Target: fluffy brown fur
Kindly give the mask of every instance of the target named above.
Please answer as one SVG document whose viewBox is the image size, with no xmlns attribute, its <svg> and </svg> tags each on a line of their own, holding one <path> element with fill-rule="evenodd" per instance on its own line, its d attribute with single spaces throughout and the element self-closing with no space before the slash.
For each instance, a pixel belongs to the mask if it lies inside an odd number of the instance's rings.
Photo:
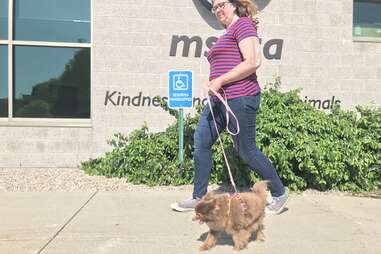
<svg viewBox="0 0 381 254">
<path fill-rule="evenodd" d="M 264 181 L 260 181 L 254 185 L 252 192 L 240 193 L 241 199 L 239 199 L 232 197 L 227 194 L 215 194 L 211 192 L 207 193 L 200 201 L 195 208 L 195 215 L 193 218 L 194 221 L 198 220 L 202 223 L 206 223 L 209 228 L 209 230 L 207 238 L 201 246 L 199 250 L 207 250 L 215 246 L 219 232 L 224 231 L 232 236 L 235 250 L 240 250 L 246 247 L 253 232 L 256 234 L 256 240 L 264 241 L 263 228 L 264 230 L 263 222 L 265 214 L 266 199 L 267 193 L 267 183 Z"/>
</svg>

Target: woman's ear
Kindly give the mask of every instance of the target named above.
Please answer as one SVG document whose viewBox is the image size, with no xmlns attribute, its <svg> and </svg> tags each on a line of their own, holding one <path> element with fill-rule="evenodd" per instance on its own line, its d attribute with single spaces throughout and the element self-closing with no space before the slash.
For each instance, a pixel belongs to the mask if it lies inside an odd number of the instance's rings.
<svg viewBox="0 0 381 254">
<path fill-rule="evenodd" d="M 238 6 L 236 1 L 232 1 L 232 2 L 229 1 L 232 5 L 234 7 L 234 11 L 237 12 L 238 10 Z"/>
</svg>

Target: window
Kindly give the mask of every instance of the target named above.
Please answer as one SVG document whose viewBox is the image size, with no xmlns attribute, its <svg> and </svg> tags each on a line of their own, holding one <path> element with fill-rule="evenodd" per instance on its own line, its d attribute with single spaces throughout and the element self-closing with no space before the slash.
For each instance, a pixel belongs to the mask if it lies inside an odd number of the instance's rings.
<svg viewBox="0 0 381 254">
<path fill-rule="evenodd" d="M 0 45 L 0 117 L 8 117 L 8 70 L 7 66 L 8 62 L 8 57 L 7 46 L 5 45 Z"/>
<path fill-rule="evenodd" d="M 89 49 L 46 47 L 24 46 L 16 46 L 14 49 L 14 74 L 13 117 L 44 118 L 90 118 L 90 71 L 89 67 L 90 53 Z"/>
<path fill-rule="evenodd" d="M 90 88 L 91 66 L 90 62 L 91 44 L 91 0 L 0 0 L 0 118 L 8 118 L 8 121 L 20 121 L 20 119 L 41 123 L 47 119 L 50 124 L 59 118 L 71 120 L 76 119 L 90 119 Z M 12 23 L 8 32 L 8 6 L 13 14 L 10 18 Z M 11 78 L 7 75 L 12 72 Z M 12 58 L 8 59 L 9 54 Z M 62 123 L 61 119 L 58 123 Z"/>
<path fill-rule="evenodd" d="M 8 39 L 8 0 L 0 0 L 0 40 L 3 40 Z"/>
<path fill-rule="evenodd" d="M 354 0 L 353 27 L 353 33 L 354 37 L 368 39 L 381 39 L 381 0 Z"/>
<path fill-rule="evenodd" d="M 15 24 L 14 35 L 15 40 L 43 41 L 76 42 L 90 42 L 90 0 L 15 0 L 14 12 L 15 14 L 14 20 Z"/>
</svg>

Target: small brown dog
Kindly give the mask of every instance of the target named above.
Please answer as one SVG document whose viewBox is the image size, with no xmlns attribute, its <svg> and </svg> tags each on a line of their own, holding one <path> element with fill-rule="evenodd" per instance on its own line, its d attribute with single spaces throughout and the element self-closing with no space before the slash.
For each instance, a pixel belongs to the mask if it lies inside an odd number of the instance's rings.
<svg viewBox="0 0 381 254">
<path fill-rule="evenodd" d="M 267 193 L 267 181 L 260 181 L 253 186 L 252 192 L 242 193 L 232 196 L 228 194 L 216 194 L 209 192 L 202 198 L 195 208 L 195 215 L 193 218 L 193 222 L 198 220 L 202 223 L 206 223 L 209 228 L 209 232 L 207 238 L 199 249 L 202 250 L 207 250 L 215 246 L 219 232 L 224 231 L 232 236 L 235 250 L 240 250 L 246 247 L 253 232 L 256 234 L 256 240 L 264 241 L 263 228 L 264 230 L 263 222 L 265 214 L 265 210 Z"/>
</svg>

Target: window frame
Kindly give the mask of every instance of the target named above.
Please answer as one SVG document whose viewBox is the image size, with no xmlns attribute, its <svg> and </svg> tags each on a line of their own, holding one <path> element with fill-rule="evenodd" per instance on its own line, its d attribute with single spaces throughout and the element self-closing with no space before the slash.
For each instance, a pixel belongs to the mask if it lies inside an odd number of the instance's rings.
<svg viewBox="0 0 381 254">
<path fill-rule="evenodd" d="M 86 127 L 84 128 L 92 127 L 92 109 L 93 101 L 91 97 L 92 90 L 91 81 L 90 84 L 90 118 L 86 119 L 66 118 L 35 118 L 13 117 L 13 76 L 14 72 L 13 67 L 13 51 L 15 46 L 39 46 L 58 47 L 81 48 L 90 48 L 90 81 L 92 76 L 91 70 L 93 65 L 93 54 L 92 50 L 93 46 L 93 5 L 92 0 L 90 0 L 90 43 L 81 43 L 59 42 L 33 41 L 27 41 L 13 40 L 13 26 L 14 0 L 8 0 L 8 40 L 0 40 L 0 45 L 4 45 L 8 46 L 8 117 L 0 117 L 0 126 L 20 126 L 43 127 Z"/>
<path fill-rule="evenodd" d="M 352 16 L 352 37 L 354 42 L 381 42 L 381 38 L 373 37 L 358 36 L 354 35 L 354 25 L 355 25 L 354 21 L 355 3 L 356 2 L 361 2 L 376 3 L 380 4 L 381 7 L 381 0 L 355 0 L 353 1 Z M 380 27 L 381 29 L 381 24 Z"/>
</svg>

